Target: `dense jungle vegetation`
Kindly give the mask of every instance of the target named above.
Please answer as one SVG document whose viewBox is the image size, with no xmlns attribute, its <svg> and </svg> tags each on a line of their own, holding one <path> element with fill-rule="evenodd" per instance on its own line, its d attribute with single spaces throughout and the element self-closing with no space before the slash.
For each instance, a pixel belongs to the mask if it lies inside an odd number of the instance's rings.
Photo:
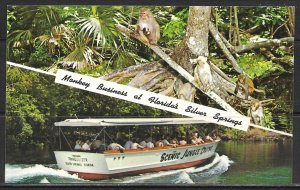
<svg viewBox="0 0 300 190">
<path fill-rule="evenodd" d="M 110 7 L 106 6 L 10 6 L 7 11 L 7 60 L 13 62 L 48 71 L 55 72 L 58 68 L 62 68 L 95 77 L 99 77 L 130 66 L 152 62 L 161 59 L 145 45 L 124 35 L 116 30 L 115 24 L 119 23 L 133 30 L 137 21 L 139 7 L 114 6 Z M 104 117 L 176 117 L 175 114 L 116 99 L 55 84 L 53 77 L 14 67 L 7 66 L 6 109 L 6 130 L 8 146 L 18 146 L 24 144 L 36 145 L 41 147 L 54 141 L 57 136 L 57 129 L 54 128 L 53 123 L 67 118 Z M 283 44 L 279 46 L 250 49 L 243 52 L 236 52 L 235 57 L 239 66 L 252 77 L 257 87 L 266 91 L 262 98 L 271 98 L 276 100 L 264 108 L 265 126 L 288 132 L 292 132 L 292 116 L 293 60 L 293 45 Z M 269 39 L 280 39 L 294 36 L 293 15 L 293 9 L 289 7 L 213 7 L 211 19 L 222 36 L 234 47 Z M 165 6 L 166 7 L 149 7 L 160 26 L 161 38 L 158 45 L 168 50 L 172 50 L 180 43 L 186 32 L 189 8 Z M 209 57 L 218 67 L 235 81 L 238 75 L 210 34 L 208 42 L 209 46 Z M 244 137 L 246 133 L 219 126 L 211 125 L 200 129 L 206 134 L 217 127 L 218 135 L 225 134 L 237 139 Z M 150 131 L 149 127 L 139 128 L 135 127 L 131 129 L 137 137 L 146 130 Z M 151 128 L 152 133 L 170 132 L 171 127 Z M 186 126 L 180 126 L 175 130 L 184 131 Z"/>
</svg>

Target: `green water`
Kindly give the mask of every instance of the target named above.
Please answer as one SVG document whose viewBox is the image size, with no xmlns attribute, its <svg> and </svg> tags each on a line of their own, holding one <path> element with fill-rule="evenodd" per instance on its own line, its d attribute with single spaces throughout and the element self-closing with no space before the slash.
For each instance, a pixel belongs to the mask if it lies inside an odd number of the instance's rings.
<svg viewBox="0 0 300 190">
<path fill-rule="evenodd" d="M 219 177 L 218 183 L 225 184 L 257 184 L 280 185 L 287 185 L 292 183 L 292 142 L 288 141 L 281 142 L 268 142 L 270 143 L 262 142 L 228 142 L 220 144 L 218 149 L 219 155 L 223 153 L 229 156 L 230 159 L 234 161 L 234 164 L 232 164 L 228 171 Z"/>
</svg>

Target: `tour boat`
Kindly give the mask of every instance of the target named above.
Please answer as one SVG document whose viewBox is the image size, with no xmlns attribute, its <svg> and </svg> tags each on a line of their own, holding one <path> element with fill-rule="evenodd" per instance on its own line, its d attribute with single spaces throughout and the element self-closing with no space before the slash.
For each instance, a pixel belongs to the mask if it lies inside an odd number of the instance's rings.
<svg viewBox="0 0 300 190">
<path fill-rule="evenodd" d="M 76 173 L 80 178 L 94 180 L 98 180 L 129 175 L 151 172 L 155 172 L 167 170 L 174 170 L 196 166 L 204 162 L 213 156 L 219 141 L 220 140 L 215 140 L 212 142 L 207 142 L 203 144 L 195 145 L 179 145 L 175 147 L 170 146 L 149 148 L 130 150 L 126 150 L 122 152 L 115 150 L 107 150 L 101 153 L 86 152 L 78 151 L 54 151 L 58 167 L 70 173 Z M 125 126 L 144 125 L 164 125 L 193 124 L 206 123 L 203 121 L 192 118 L 126 118 L 124 119 L 69 119 L 60 122 L 56 122 L 55 125 L 59 127 L 60 131 L 62 126 L 79 127 L 91 127 Z"/>
</svg>

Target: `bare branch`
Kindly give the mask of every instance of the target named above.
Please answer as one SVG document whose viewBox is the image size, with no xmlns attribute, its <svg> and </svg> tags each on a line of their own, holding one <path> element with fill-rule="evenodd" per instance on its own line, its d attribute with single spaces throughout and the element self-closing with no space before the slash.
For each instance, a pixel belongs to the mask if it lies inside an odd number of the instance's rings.
<svg viewBox="0 0 300 190">
<path fill-rule="evenodd" d="M 294 42 L 294 37 L 284 37 L 286 38 L 276 39 L 271 39 L 263 41 L 250 43 L 245 45 L 236 46 L 235 49 L 235 50 L 237 53 L 241 53 L 249 51 L 255 49 L 264 48 L 262 47 L 269 48 L 270 48 L 282 46 L 288 46 L 293 44 Z"/>
<path fill-rule="evenodd" d="M 243 71 L 237 63 L 237 62 L 230 52 L 229 51 L 219 35 L 217 30 L 213 24 L 213 23 L 210 22 L 209 25 L 209 29 L 212 35 L 216 41 L 218 45 L 221 49 L 227 58 L 231 63 L 233 67 L 237 72 L 241 74 L 244 73 Z"/>
</svg>

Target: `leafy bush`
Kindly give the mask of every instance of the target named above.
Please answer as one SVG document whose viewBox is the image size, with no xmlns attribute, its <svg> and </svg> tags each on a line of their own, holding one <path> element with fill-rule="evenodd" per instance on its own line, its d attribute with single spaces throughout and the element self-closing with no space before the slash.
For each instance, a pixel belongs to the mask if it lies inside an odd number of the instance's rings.
<svg viewBox="0 0 300 190">
<path fill-rule="evenodd" d="M 56 61 L 48 52 L 46 48 L 43 46 L 37 46 L 34 52 L 30 55 L 29 60 L 30 65 L 36 67 L 50 66 L 51 65 Z"/>
<path fill-rule="evenodd" d="M 275 122 L 273 122 L 273 117 L 271 112 L 268 108 L 264 108 L 264 117 L 263 119 L 264 127 L 273 128 L 274 128 L 275 124 Z"/>
<path fill-rule="evenodd" d="M 239 64 L 245 72 L 249 74 L 252 78 L 255 78 L 255 76 L 262 76 L 267 72 L 279 70 L 280 71 L 284 71 L 284 70 L 280 65 L 276 64 L 275 64 L 271 61 L 266 60 L 262 55 L 260 55 L 252 53 L 245 53 L 243 56 L 239 57 L 238 62 Z"/>
<path fill-rule="evenodd" d="M 185 33 L 186 23 L 187 13 L 187 9 L 184 9 L 176 14 L 174 17 L 174 14 L 171 18 L 170 22 L 169 22 L 164 26 L 162 28 L 163 32 L 162 36 L 167 38 L 172 39 L 167 42 L 168 45 L 175 45 L 177 44 L 173 42 L 179 42 L 179 40 L 183 37 Z"/>
</svg>

